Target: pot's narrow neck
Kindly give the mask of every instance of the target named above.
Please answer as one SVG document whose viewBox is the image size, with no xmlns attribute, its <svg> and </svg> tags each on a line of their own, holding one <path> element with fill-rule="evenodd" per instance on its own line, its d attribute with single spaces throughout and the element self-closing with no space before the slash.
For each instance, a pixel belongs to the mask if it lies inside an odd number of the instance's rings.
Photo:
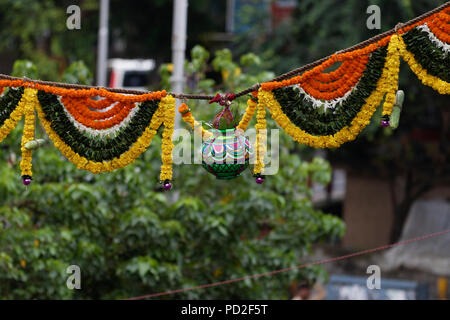
<svg viewBox="0 0 450 320">
<path fill-rule="evenodd" d="M 232 129 L 211 129 L 211 131 L 215 136 L 219 136 L 224 135 L 222 136 L 230 135 L 234 135 L 236 130 L 235 128 L 230 128 Z"/>
</svg>

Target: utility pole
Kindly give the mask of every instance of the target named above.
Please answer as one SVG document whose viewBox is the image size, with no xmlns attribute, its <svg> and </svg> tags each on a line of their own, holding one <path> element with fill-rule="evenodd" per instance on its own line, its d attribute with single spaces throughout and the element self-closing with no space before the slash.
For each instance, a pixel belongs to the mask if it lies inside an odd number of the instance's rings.
<svg viewBox="0 0 450 320">
<path fill-rule="evenodd" d="M 186 44 L 187 32 L 187 18 L 188 0 L 174 0 L 173 12 L 172 35 L 172 53 L 173 73 L 171 79 L 171 91 L 174 93 L 182 93 L 184 86 L 184 68 Z M 176 111 L 175 127 L 178 127 L 181 119 L 179 113 Z M 177 98 L 177 109 L 180 103 L 180 102 Z"/>
<path fill-rule="evenodd" d="M 233 33 L 234 31 L 234 22 L 235 18 L 234 14 L 235 8 L 235 0 L 227 0 L 226 5 L 226 32 L 229 33 Z"/>
<path fill-rule="evenodd" d="M 108 24 L 109 10 L 109 0 L 101 0 L 100 5 L 100 18 L 98 34 L 97 62 L 97 85 L 105 87 L 107 79 L 107 70 L 108 48 L 108 42 L 109 28 Z"/>
</svg>

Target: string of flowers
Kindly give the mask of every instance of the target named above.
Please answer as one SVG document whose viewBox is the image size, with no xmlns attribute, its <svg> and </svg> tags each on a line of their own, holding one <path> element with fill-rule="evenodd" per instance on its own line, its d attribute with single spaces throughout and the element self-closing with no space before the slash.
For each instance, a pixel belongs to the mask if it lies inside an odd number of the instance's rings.
<svg viewBox="0 0 450 320">
<path fill-rule="evenodd" d="M 366 66 L 366 69 L 357 86 L 347 93 L 344 97 L 330 101 L 317 100 L 305 94 L 299 86 L 286 87 L 273 90 L 274 98 L 280 103 L 282 110 L 291 121 L 294 124 L 306 132 L 315 136 L 332 135 L 346 126 L 350 126 L 351 122 L 361 110 L 367 99 L 376 88 L 377 83 L 381 77 L 386 60 L 387 52 L 387 47 L 383 47 L 375 51 L 370 55 L 370 59 Z M 331 106 L 336 102 L 331 111 L 326 107 Z"/>
<path fill-rule="evenodd" d="M 95 137 L 103 138 L 104 137 L 110 137 L 117 136 L 118 133 L 120 133 L 122 129 L 129 125 L 136 115 L 141 109 L 140 103 L 132 109 L 124 120 L 117 124 L 104 129 L 94 129 L 90 127 L 86 126 L 75 119 L 73 115 L 66 109 L 64 107 L 64 112 L 67 116 L 70 121 L 80 132 L 84 132 L 89 134 L 90 136 Z"/>
<path fill-rule="evenodd" d="M 406 46 L 406 50 L 412 54 L 417 63 L 423 67 L 427 72 L 429 74 L 449 83 L 450 81 L 450 62 L 449 57 L 444 47 L 437 44 L 430 39 L 431 34 L 434 38 L 435 36 L 433 33 L 429 34 L 421 28 L 417 27 L 401 37 Z"/>
<path fill-rule="evenodd" d="M 348 60 L 353 60 L 359 57 L 373 53 L 377 49 L 388 45 L 393 35 L 389 35 L 381 39 L 362 48 L 353 50 L 348 52 L 338 53 L 333 55 L 328 59 L 319 65 L 311 69 L 306 71 L 300 75 L 281 81 L 272 81 L 261 84 L 262 90 L 270 91 L 278 88 L 290 86 L 302 83 L 313 77 L 323 73 L 324 71 L 332 66 L 337 62 L 344 62 Z M 397 34 L 401 35 L 418 26 L 433 20 L 440 14 L 444 14 L 450 10 L 447 8 L 426 18 L 409 25 L 402 27 L 397 30 Z M 448 43 L 449 41 L 444 41 Z"/>
<path fill-rule="evenodd" d="M 83 119 L 90 120 L 103 120 L 120 115 L 120 114 L 125 113 L 125 118 L 128 113 L 135 105 L 134 103 L 126 102 L 120 102 L 111 104 L 109 109 L 105 111 L 94 111 L 90 110 L 90 105 L 91 104 L 87 105 L 86 100 L 91 99 L 80 99 L 64 96 L 59 99 L 69 111 L 73 114 Z"/>
<path fill-rule="evenodd" d="M 385 82 L 385 86 L 384 91 L 386 94 L 385 100 L 383 105 L 382 116 L 389 116 L 395 103 L 396 97 L 396 93 L 398 89 L 398 77 L 400 65 L 400 36 L 396 35 L 393 35 L 389 44 L 388 49 L 385 67 L 386 74 L 387 78 L 387 82 Z M 385 126 L 389 125 L 387 120 L 383 120 L 382 125 Z"/>
<path fill-rule="evenodd" d="M 345 60 L 347 61 L 343 61 L 341 65 L 335 70 L 327 73 L 325 72 L 319 73 L 314 76 L 315 81 L 316 80 L 324 83 L 331 82 L 335 81 L 343 77 L 348 71 L 350 69 L 359 61 L 356 60 Z"/>
<path fill-rule="evenodd" d="M 354 140 L 359 133 L 369 124 L 372 116 L 380 102 L 383 98 L 387 90 L 392 88 L 391 82 L 393 78 L 392 71 L 396 63 L 390 60 L 399 58 L 393 54 L 386 59 L 381 77 L 378 81 L 375 89 L 366 100 L 363 106 L 349 126 L 346 126 L 334 134 L 330 135 L 317 136 L 310 134 L 293 124 L 283 111 L 281 106 L 274 96 L 274 93 L 270 90 L 265 90 L 263 86 L 259 89 L 259 103 L 266 106 L 269 110 L 272 117 L 277 123 L 281 127 L 297 142 L 317 148 L 335 148 L 348 141 Z M 394 48 L 391 47 L 388 51 L 395 52 Z M 394 41 L 390 46 L 397 44 Z"/>
<path fill-rule="evenodd" d="M 103 88 L 77 89 L 69 89 L 52 86 L 24 80 L 0 80 L 0 87 L 8 87 L 15 88 L 17 87 L 32 88 L 59 96 L 66 96 L 76 98 L 91 98 L 99 96 L 109 100 L 121 102 L 142 102 L 154 100 L 160 100 L 167 95 L 166 90 L 159 91 L 136 95 L 128 95 L 117 93 L 115 93 Z"/>
<path fill-rule="evenodd" d="M 450 19 L 448 14 L 441 14 L 437 16 L 436 17 L 436 18 L 428 22 L 427 24 L 431 31 L 435 34 L 437 38 L 446 43 L 450 43 L 450 29 L 449 24 Z"/>
<path fill-rule="evenodd" d="M 102 110 L 108 108 L 114 103 L 116 103 L 114 101 L 106 98 L 104 98 L 100 100 L 95 100 L 91 98 L 83 98 L 84 102 L 83 100 L 84 103 L 88 108 L 98 110 Z"/>
<path fill-rule="evenodd" d="M 267 135 L 266 122 L 265 115 L 266 117 L 266 112 L 264 103 L 260 100 L 257 105 L 257 113 L 256 117 L 257 121 L 255 127 L 257 135 L 256 138 L 256 162 L 254 168 L 254 173 L 257 177 L 257 182 L 259 184 L 263 183 L 264 180 L 258 180 L 258 178 L 262 179 L 261 175 L 262 175 L 264 168 L 264 157 L 266 150 L 265 144 Z"/>
<path fill-rule="evenodd" d="M 245 112 L 242 118 L 237 127 L 237 129 L 244 131 L 247 130 L 249 123 L 253 117 L 254 114 L 256 110 L 257 104 L 257 92 L 252 92 L 253 97 L 248 99 L 247 102 L 247 107 Z"/>
<path fill-rule="evenodd" d="M 109 172 L 119 168 L 125 167 L 135 161 L 136 158 L 147 149 L 158 129 L 162 125 L 163 120 L 161 108 L 158 108 L 149 125 L 144 132 L 131 147 L 117 158 L 115 158 L 110 161 L 94 162 L 96 161 L 89 160 L 73 151 L 73 149 L 65 143 L 57 133 L 53 130 L 51 122 L 46 119 L 46 116 L 39 101 L 36 99 L 35 104 L 39 118 L 45 130 L 57 149 L 70 161 L 76 165 L 78 169 L 84 169 L 96 174 L 102 172 Z"/>
<path fill-rule="evenodd" d="M 22 135 L 21 145 L 21 149 L 22 157 L 20 164 L 21 172 L 24 185 L 28 185 L 31 183 L 32 175 L 32 149 L 26 148 L 26 144 L 34 139 L 35 133 L 35 116 L 34 103 L 36 99 L 37 90 L 28 88 L 26 88 L 22 97 L 20 104 L 23 104 L 23 109 L 25 118 L 24 123 L 24 127 Z"/>
<path fill-rule="evenodd" d="M 195 119 L 189 107 L 184 103 L 182 103 L 179 108 L 178 110 L 181 115 L 183 120 L 194 130 L 194 133 L 199 135 L 204 139 L 209 139 L 212 135 L 212 133 L 204 129 L 201 124 L 197 121 Z"/>
<path fill-rule="evenodd" d="M 175 100 L 172 96 L 168 96 L 162 100 L 160 104 L 160 108 L 162 109 L 162 116 L 163 120 L 164 130 L 162 134 L 162 152 L 161 156 L 162 160 L 162 164 L 161 168 L 160 179 L 163 183 L 163 188 L 168 191 L 172 186 L 170 180 L 172 180 L 172 165 L 173 161 L 172 152 L 174 145 L 172 140 L 173 138 L 174 125 L 175 113 Z"/>
<path fill-rule="evenodd" d="M 434 43 L 433 44 L 439 48 L 447 55 L 450 53 L 450 44 L 442 42 L 429 28 L 427 24 L 423 24 L 425 25 L 418 26 L 416 29 L 426 33 L 430 41 Z"/>
<path fill-rule="evenodd" d="M 72 116 L 76 121 L 87 127 L 94 129 L 101 130 L 110 128 L 119 124 L 126 119 L 135 105 L 134 103 L 126 102 L 118 102 L 110 111 L 104 112 L 94 112 L 87 109 L 82 102 L 70 97 L 62 97 L 60 100 L 63 104 L 65 108 Z"/>
<path fill-rule="evenodd" d="M 22 95 L 23 89 L 19 92 L 19 88 L 18 90 L 10 90 L 7 95 L 12 95 L 18 93 L 21 94 L 15 97 L 2 97 L 2 103 L 4 99 L 12 99 L 11 103 L 7 103 L 5 109 L 9 106 L 15 108 L 6 116 L 8 116 L 3 122 L 3 123 L 0 127 L 0 142 L 2 142 L 17 125 L 23 115 L 24 111 L 24 103 L 19 103 L 23 100 L 20 100 Z"/>
<path fill-rule="evenodd" d="M 354 62 L 349 64 L 341 71 L 342 75 L 341 78 L 331 82 L 324 83 L 316 79 L 320 75 L 324 75 L 324 73 L 320 73 L 301 83 L 300 85 L 308 94 L 317 99 L 330 100 L 342 97 L 350 90 L 354 87 L 361 77 L 366 67 L 369 58 L 367 55 L 356 58 Z"/>
<path fill-rule="evenodd" d="M 443 80 L 435 76 L 429 74 L 426 69 L 425 69 L 418 63 L 414 57 L 414 55 L 407 50 L 404 41 L 400 37 L 399 45 L 399 49 L 402 57 L 408 64 L 411 70 L 415 73 L 418 78 L 423 84 L 428 86 L 432 88 L 441 94 L 450 94 L 450 83 Z"/>
<path fill-rule="evenodd" d="M 285 80 L 268 82 L 261 84 L 261 88 L 264 90 L 269 91 L 279 88 L 284 87 L 300 84 L 315 76 L 316 76 L 332 66 L 338 62 L 343 62 L 347 60 L 352 60 L 360 58 L 362 56 L 367 55 L 373 52 L 377 49 L 381 47 L 385 46 L 389 43 L 391 36 L 388 36 L 380 40 L 375 43 L 369 45 L 364 48 L 355 50 L 350 52 L 335 54 L 321 64 L 315 67 L 310 70 L 306 71 L 302 74 Z"/>
</svg>

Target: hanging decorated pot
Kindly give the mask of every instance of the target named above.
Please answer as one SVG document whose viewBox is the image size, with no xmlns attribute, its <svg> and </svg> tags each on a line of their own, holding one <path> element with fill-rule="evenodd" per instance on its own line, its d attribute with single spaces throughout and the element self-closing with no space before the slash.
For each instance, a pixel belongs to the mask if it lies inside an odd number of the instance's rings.
<svg viewBox="0 0 450 320">
<path fill-rule="evenodd" d="M 239 111 L 237 107 L 232 110 L 230 108 L 232 97 L 217 95 L 218 102 L 224 107 L 214 118 L 211 131 L 211 137 L 204 141 L 202 147 L 202 163 L 204 168 L 209 172 L 216 176 L 217 179 L 226 180 L 232 179 L 238 177 L 249 165 L 249 161 L 252 150 L 250 143 L 243 131 L 236 128 L 240 118 Z M 217 102 L 213 100 L 209 102 Z"/>
<path fill-rule="evenodd" d="M 217 179 L 226 180 L 232 179 L 238 177 L 249 165 L 249 160 L 252 150 L 250 143 L 247 137 L 244 136 L 243 131 L 233 128 L 229 129 L 214 129 L 210 130 L 213 134 L 210 138 L 203 142 L 202 149 L 202 164 L 205 169 L 217 177 Z"/>
</svg>

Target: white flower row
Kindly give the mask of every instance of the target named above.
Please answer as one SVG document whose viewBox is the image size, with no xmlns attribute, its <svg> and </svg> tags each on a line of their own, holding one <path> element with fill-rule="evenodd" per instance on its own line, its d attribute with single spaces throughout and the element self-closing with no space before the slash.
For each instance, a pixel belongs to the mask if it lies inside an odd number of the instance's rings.
<svg viewBox="0 0 450 320">
<path fill-rule="evenodd" d="M 357 90 L 357 83 L 356 85 L 346 92 L 344 96 L 330 100 L 323 100 L 317 99 L 312 96 L 305 91 L 300 85 L 294 85 L 300 90 L 300 94 L 304 94 L 304 100 L 311 102 L 313 107 L 317 108 L 324 107 L 325 111 L 328 109 L 335 109 L 337 105 L 342 105 L 352 93 L 356 90 Z"/>
<path fill-rule="evenodd" d="M 440 48 L 444 51 L 446 55 L 450 52 L 450 45 L 441 41 L 441 40 L 437 38 L 434 34 L 429 28 L 427 24 L 425 22 L 425 24 L 418 26 L 417 29 L 422 31 L 423 32 L 427 33 L 428 37 L 436 46 Z"/>
</svg>

